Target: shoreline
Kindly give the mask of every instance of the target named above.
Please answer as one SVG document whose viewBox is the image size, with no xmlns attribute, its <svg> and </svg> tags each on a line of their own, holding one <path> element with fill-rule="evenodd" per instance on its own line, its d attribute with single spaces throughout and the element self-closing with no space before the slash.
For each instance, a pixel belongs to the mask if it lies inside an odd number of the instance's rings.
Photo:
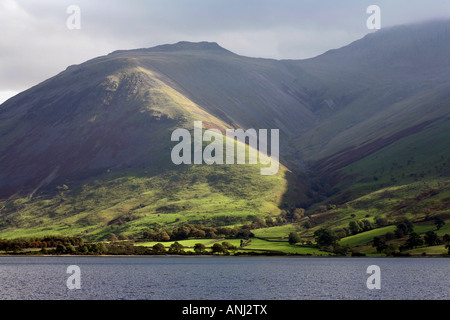
<svg viewBox="0 0 450 320">
<path fill-rule="evenodd" d="M 239 257 L 248 258 L 303 258 L 307 259 L 316 258 L 320 258 L 324 259 L 329 258 L 335 259 L 339 258 L 348 259 L 384 259 L 423 258 L 450 258 L 450 255 L 426 255 L 392 256 L 343 256 L 331 255 L 327 256 L 321 255 L 322 256 L 304 255 L 265 255 L 261 254 L 239 255 L 187 255 L 168 254 L 166 255 L 70 255 L 66 254 L 56 255 L 22 254 L 0 254 L 0 258 L 5 257 L 53 257 L 57 258 L 62 257 L 68 258 L 79 257 L 105 258 L 118 257 L 122 258 L 126 257 L 135 258 L 141 257 L 150 258 L 154 257 L 155 258 L 241 258 Z"/>
</svg>

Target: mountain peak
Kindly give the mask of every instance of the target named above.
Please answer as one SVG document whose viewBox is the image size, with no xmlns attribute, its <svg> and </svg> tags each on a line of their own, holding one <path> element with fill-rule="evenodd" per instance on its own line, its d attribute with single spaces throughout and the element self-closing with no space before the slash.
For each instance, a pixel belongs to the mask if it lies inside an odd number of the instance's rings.
<svg viewBox="0 0 450 320">
<path fill-rule="evenodd" d="M 190 51 L 200 51 L 218 53 L 222 53 L 233 54 L 232 52 L 222 47 L 216 42 L 206 42 L 208 41 L 197 42 L 182 41 L 172 44 L 166 44 L 148 48 L 143 48 L 131 50 L 122 50 L 114 51 L 112 54 L 127 52 L 167 52 Z"/>
<path fill-rule="evenodd" d="M 325 63 L 338 69 L 338 74 L 344 68 L 357 65 L 372 66 L 371 73 L 378 72 L 382 69 L 388 74 L 395 75 L 403 74 L 411 79 L 412 75 L 422 76 L 426 74 L 440 75 L 446 79 L 447 75 L 444 70 L 450 69 L 450 63 L 448 57 L 450 50 L 450 20 L 433 20 L 407 25 L 402 25 L 387 27 L 367 35 L 341 48 L 330 50 L 308 61 L 315 63 Z"/>
</svg>

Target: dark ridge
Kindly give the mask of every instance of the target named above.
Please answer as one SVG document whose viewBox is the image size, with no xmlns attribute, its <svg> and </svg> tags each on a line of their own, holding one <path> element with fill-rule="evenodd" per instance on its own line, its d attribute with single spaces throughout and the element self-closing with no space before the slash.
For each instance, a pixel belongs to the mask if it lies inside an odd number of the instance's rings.
<svg viewBox="0 0 450 320">
<path fill-rule="evenodd" d="M 222 47 L 215 42 L 205 42 L 207 41 L 199 42 L 195 42 L 181 41 L 174 44 L 169 44 L 159 45 L 154 47 L 148 48 L 144 48 L 129 50 L 118 50 L 111 53 L 112 54 L 124 53 L 129 52 L 137 53 L 142 52 L 142 53 L 149 52 L 167 52 L 190 51 L 201 51 L 219 53 L 224 54 L 235 54 L 230 51 Z"/>
</svg>

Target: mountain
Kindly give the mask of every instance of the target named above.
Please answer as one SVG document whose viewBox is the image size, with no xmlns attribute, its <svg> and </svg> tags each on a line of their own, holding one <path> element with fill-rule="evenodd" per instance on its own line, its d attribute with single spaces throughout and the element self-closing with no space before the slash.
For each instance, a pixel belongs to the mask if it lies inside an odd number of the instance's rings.
<svg viewBox="0 0 450 320">
<path fill-rule="evenodd" d="M 192 129 L 195 120 L 203 122 L 205 128 L 216 128 L 224 132 L 226 128 L 240 127 L 236 120 L 263 129 L 275 115 L 293 111 L 295 99 L 280 91 L 278 82 L 261 77 L 255 79 L 253 84 L 262 87 L 249 95 L 251 83 L 243 91 L 244 82 L 259 75 L 255 68 L 282 78 L 283 71 L 276 71 L 271 60 L 262 64 L 258 61 L 246 66 L 247 58 L 240 58 L 213 43 L 183 43 L 153 48 L 113 53 L 67 69 L 54 77 L 20 94 L 1 105 L 0 112 L 1 158 L 0 196 L 5 200 L 1 206 L 0 227 L 8 234 L 45 234 L 51 229 L 77 234 L 102 236 L 110 232 L 116 221 L 127 222 L 121 229 L 132 233 L 169 222 L 177 225 L 189 222 L 216 224 L 223 220 L 235 223 L 249 220 L 258 215 L 278 215 L 283 200 L 291 191 L 286 192 L 291 173 L 282 166 L 276 176 L 260 176 L 259 165 L 236 166 L 220 165 L 202 168 L 185 165 L 177 166 L 171 162 L 171 149 L 177 144 L 171 141 L 171 133 L 178 128 Z M 236 118 L 250 112 L 246 107 L 264 107 L 255 118 L 246 117 Z M 189 93 L 193 89 L 203 93 L 204 102 L 193 101 Z M 282 113 L 273 102 L 277 96 L 285 100 Z M 247 105 L 245 101 L 260 99 L 264 104 Z M 229 110 L 220 110 L 219 106 L 225 106 L 233 99 Z M 177 72 L 184 82 L 169 75 Z M 209 103 L 213 96 L 217 96 L 215 104 Z M 294 128 L 294 124 L 287 124 L 286 128 Z M 298 100 L 297 107 L 304 108 Z"/>
<path fill-rule="evenodd" d="M 236 226 L 251 222 L 257 217 L 279 217 L 290 223 L 289 212 L 296 207 L 310 208 L 310 213 L 323 204 L 341 205 L 386 187 L 438 179 L 448 180 L 450 159 L 449 137 L 450 21 L 434 21 L 425 23 L 382 29 L 344 47 L 307 60 L 279 60 L 242 57 L 210 42 L 183 42 L 133 50 L 122 50 L 76 65 L 6 101 L 0 108 L 0 236 L 11 237 L 63 233 L 100 239 L 111 232 L 137 235 L 148 229 L 173 228 L 187 223 Z M 223 134 L 227 128 L 280 129 L 281 170 L 275 176 L 260 176 L 259 165 L 175 165 L 169 160 L 174 143 L 170 134 L 177 128 L 192 129 L 194 121 L 202 121 L 206 128 L 218 128 Z"/>
<path fill-rule="evenodd" d="M 417 176 L 448 176 L 449 140 L 448 136 L 450 95 L 448 89 L 450 82 L 450 62 L 448 58 L 450 30 L 450 21 L 438 21 L 406 26 L 398 26 L 381 30 L 338 50 L 332 50 L 313 59 L 285 62 L 293 69 L 297 68 L 312 74 L 320 79 L 320 83 L 307 89 L 312 92 L 314 112 L 320 119 L 319 124 L 304 134 L 294 139 L 294 149 L 298 157 L 309 163 L 331 183 L 343 188 L 359 182 L 367 184 L 367 178 L 378 177 L 375 188 L 384 185 L 415 180 Z"/>
</svg>

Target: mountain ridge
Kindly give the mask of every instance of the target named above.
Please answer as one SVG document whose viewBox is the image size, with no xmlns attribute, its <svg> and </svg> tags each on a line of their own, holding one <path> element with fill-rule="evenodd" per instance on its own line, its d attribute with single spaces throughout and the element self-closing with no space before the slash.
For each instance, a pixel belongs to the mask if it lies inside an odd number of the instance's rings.
<svg viewBox="0 0 450 320">
<path fill-rule="evenodd" d="M 226 53 L 235 55 L 236 54 L 222 47 L 216 42 L 201 41 L 201 42 L 180 41 L 172 44 L 165 44 L 147 48 L 143 48 L 127 50 L 117 50 L 110 53 L 107 55 L 111 55 L 125 53 L 135 53 L 158 52 L 166 52 L 189 51 L 206 51 L 212 53 Z"/>
</svg>

